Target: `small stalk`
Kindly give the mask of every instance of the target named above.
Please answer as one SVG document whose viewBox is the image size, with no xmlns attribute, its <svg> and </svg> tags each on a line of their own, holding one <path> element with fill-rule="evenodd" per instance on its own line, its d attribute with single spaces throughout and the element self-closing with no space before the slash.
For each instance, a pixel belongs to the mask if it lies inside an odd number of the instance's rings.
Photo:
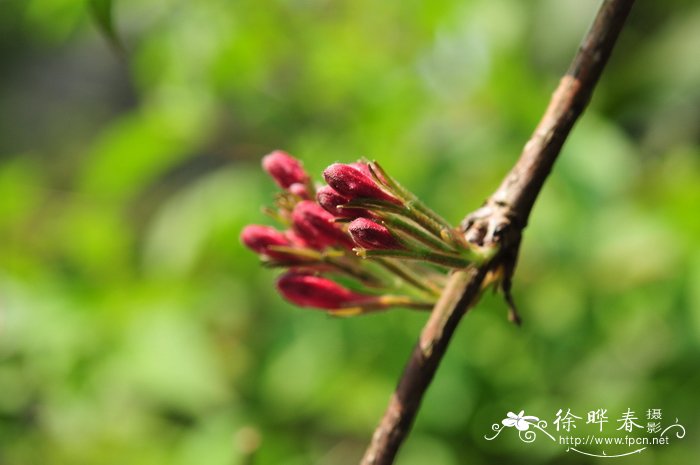
<svg viewBox="0 0 700 465">
<path fill-rule="evenodd" d="M 399 249 L 393 250 L 382 250 L 378 249 L 372 250 L 359 247 L 353 249 L 359 257 L 364 258 L 386 257 L 403 259 L 428 261 L 439 265 L 451 268 L 465 268 L 472 262 L 464 258 L 456 255 L 449 255 L 433 252 L 425 249 L 419 250 L 403 250 Z"/>
<path fill-rule="evenodd" d="M 357 279 L 364 284 L 370 287 L 380 287 L 384 285 L 384 282 L 378 277 L 369 271 L 365 270 L 353 263 L 343 259 L 324 255 L 322 259 L 324 263 L 328 264 L 334 267 L 348 275 Z"/>
<path fill-rule="evenodd" d="M 431 311 L 436 302 L 423 301 L 417 300 L 406 296 L 392 295 L 384 295 L 362 301 L 357 301 L 348 305 L 349 306 L 336 309 L 328 310 L 329 315 L 340 317 L 348 317 L 373 313 L 387 310 L 393 307 L 402 307 L 415 310 L 427 311 Z"/>
<path fill-rule="evenodd" d="M 381 296 L 379 299 L 382 305 L 388 308 L 389 307 L 399 306 L 413 309 L 426 310 L 432 310 L 433 306 L 435 305 L 435 301 L 422 301 L 416 300 L 406 296 L 387 295 L 385 296 Z"/>
<path fill-rule="evenodd" d="M 397 215 L 391 214 L 384 215 L 381 215 L 382 220 L 388 225 L 398 230 L 402 231 L 412 238 L 432 248 L 434 248 L 446 253 L 457 253 L 458 251 L 426 231 L 422 227 L 418 227 L 404 220 Z"/>
<path fill-rule="evenodd" d="M 376 211 L 388 211 L 400 214 L 405 213 L 405 210 L 402 206 L 386 201 L 368 198 L 356 198 L 338 207 L 342 209 L 359 208 Z"/>
<path fill-rule="evenodd" d="M 381 183 L 391 190 L 399 194 L 404 201 L 413 203 L 418 211 L 429 217 L 434 222 L 442 226 L 443 229 L 451 229 L 450 224 L 438 214 L 428 207 L 411 192 L 405 188 L 397 181 L 382 169 L 378 162 L 374 161 L 368 164 L 370 171 L 374 178 L 375 182 Z"/>
<path fill-rule="evenodd" d="M 439 296 L 442 289 L 430 280 L 420 276 L 403 263 L 387 258 L 381 258 L 377 257 L 375 261 L 380 265 L 397 276 L 408 284 L 422 291 L 431 294 L 429 295 Z"/>
<path fill-rule="evenodd" d="M 401 198 L 412 213 L 419 224 L 423 225 L 438 237 L 448 242 L 450 245 L 458 247 L 466 244 L 465 240 L 460 240 L 452 226 L 443 218 L 433 210 L 426 205 L 411 192 L 405 188 L 397 181 L 384 171 L 378 162 L 374 161 L 368 164 L 368 166 L 375 181 L 391 190 Z"/>
<path fill-rule="evenodd" d="M 322 252 L 307 248 L 280 246 L 271 246 L 270 250 L 287 254 L 291 257 L 289 261 L 276 260 L 267 263 L 269 266 L 278 267 L 291 267 L 296 266 L 301 267 L 319 265 L 327 265 L 342 273 L 354 278 L 366 285 L 372 287 L 378 287 L 384 284 L 381 279 L 369 271 L 364 269 L 357 263 L 353 263 L 347 259 L 343 252 L 329 250 Z"/>
</svg>

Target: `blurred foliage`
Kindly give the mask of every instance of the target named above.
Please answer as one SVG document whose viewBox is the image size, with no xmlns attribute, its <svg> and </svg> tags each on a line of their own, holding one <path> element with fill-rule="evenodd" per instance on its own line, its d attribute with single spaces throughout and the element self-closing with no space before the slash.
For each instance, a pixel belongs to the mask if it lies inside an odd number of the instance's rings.
<svg viewBox="0 0 700 465">
<path fill-rule="evenodd" d="M 116 56 L 92 19 L 89 4 L 79 0 L 6 0 L 0 3 L 0 461 L 6 465 L 207 464 L 356 464 L 382 411 L 426 315 L 402 311 L 355 319 L 335 319 L 287 305 L 272 291 L 274 275 L 238 244 L 242 225 L 264 221 L 260 211 L 276 188 L 259 170 L 260 156 L 281 147 L 302 158 L 312 174 L 334 161 L 372 157 L 454 223 L 481 203 L 513 163 L 592 18 L 598 3 L 571 0 L 402 2 L 303 0 L 118 0 L 113 3 L 113 25 L 126 50 L 126 60 Z M 526 233 L 514 288 L 526 323 L 521 330 L 509 325 L 500 299 L 489 296 L 463 321 L 397 464 L 594 463 L 545 445 L 482 439 L 509 409 L 553 417 L 558 408 L 611 410 L 659 408 L 685 425 L 689 435 L 669 446 L 651 448 L 634 459 L 637 464 L 695 463 L 700 452 L 700 249 L 700 60 L 700 5 L 690 0 L 638 3 L 589 109 L 575 129 L 535 209 Z"/>
</svg>

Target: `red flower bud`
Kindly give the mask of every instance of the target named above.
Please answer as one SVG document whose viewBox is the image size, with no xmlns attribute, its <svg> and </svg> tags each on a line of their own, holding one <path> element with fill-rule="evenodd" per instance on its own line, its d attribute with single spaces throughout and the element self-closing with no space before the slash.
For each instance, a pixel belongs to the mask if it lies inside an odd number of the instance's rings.
<svg viewBox="0 0 700 465">
<path fill-rule="evenodd" d="M 324 277 L 294 272 L 290 272 L 281 276 L 277 282 L 277 289 L 286 300 L 301 307 L 310 307 L 333 310 L 361 303 L 371 297 L 356 293 Z"/>
<path fill-rule="evenodd" d="M 372 179 L 372 173 L 369 168 L 369 164 L 365 162 L 359 161 L 351 163 L 348 165 L 360 171 L 369 178 Z"/>
<path fill-rule="evenodd" d="M 403 204 L 400 200 L 384 190 L 372 179 L 370 175 L 365 174 L 362 169 L 346 164 L 335 163 L 324 170 L 323 176 L 326 181 L 334 190 L 350 199 L 361 198 L 367 198 L 387 201 L 398 204 Z"/>
<path fill-rule="evenodd" d="M 349 237 L 343 231 L 338 224 L 334 222 L 334 217 L 315 202 L 306 200 L 298 203 L 295 207 L 292 213 L 293 229 L 303 240 L 318 249 L 322 249 L 328 246 L 341 245 L 351 248 L 353 244 Z"/>
<path fill-rule="evenodd" d="M 286 189 L 295 183 L 306 184 L 309 178 L 300 161 L 292 157 L 284 151 L 276 150 L 265 156 L 262 161 L 262 167 L 275 181 L 281 188 Z"/>
<path fill-rule="evenodd" d="M 341 195 L 329 186 L 323 186 L 317 190 L 316 197 L 317 202 L 327 211 L 337 217 L 342 217 L 342 211 L 338 207 L 348 202 L 350 200 L 346 197 Z"/>
<path fill-rule="evenodd" d="M 295 232 L 292 230 L 288 230 L 284 232 L 285 236 L 294 246 L 301 247 L 311 248 L 310 244 L 302 238 Z"/>
<path fill-rule="evenodd" d="M 373 249 L 403 249 L 404 247 L 400 244 L 396 238 L 386 227 L 366 218 L 357 218 L 350 223 L 348 227 L 348 231 L 356 244 L 361 247 L 372 250 Z"/>
<path fill-rule="evenodd" d="M 357 169 L 367 176 L 369 179 L 373 180 L 373 174 L 369 167 L 369 163 L 361 161 L 353 162 L 348 165 Z M 382 181 L 386 181 L 380 172 L 375 171 L 374 174 Z"/>
<path fill-rule="evenodd" d="M 310 198 L 308 190 L 306 184 L 298 183 L 294 183 L 288 187 L 288 191 L 293 194 L 305 200 L 309 200 Z"/>
<path fill-rule="evenodd" d="M 242 242 L 249 248 L 255 252 L 278 260 L 288 260 L 290 255 L 278 251 L 270 250 L 270 246 L 280 246 L 293 247 L 292 242 L 281 232 L 269 226 L 253 225 L 248 225 L 243 230 L 240 237 Z"/>
<path fill-rule="evenodd" d="M 349 199 L 335 191 L 331 186 L 323 186 L 317 190 L 316 200 L 324 209 L 338 218 L 356 218 L 360 216 L 371 216 L 371 213 L 364 209 L 358 208 L 340 208 L 344 205 L 349 202 Z"/>
</svg>

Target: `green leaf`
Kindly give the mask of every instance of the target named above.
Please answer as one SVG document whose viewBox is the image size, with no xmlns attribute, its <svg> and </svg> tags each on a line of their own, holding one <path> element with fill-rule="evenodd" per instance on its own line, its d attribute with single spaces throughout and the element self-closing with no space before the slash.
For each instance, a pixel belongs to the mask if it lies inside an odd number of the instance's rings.
<svg viewBox="0 0 700 465">
<path fill-rule="evenodd" d="M 109 44 L 120 57 L 124 57 L 126 53 L 125 48 L 114 26 L 113 9 L 113 0 L 88 0 L 90 13 L 100 31 L 105 37 Z"/>
</svg>

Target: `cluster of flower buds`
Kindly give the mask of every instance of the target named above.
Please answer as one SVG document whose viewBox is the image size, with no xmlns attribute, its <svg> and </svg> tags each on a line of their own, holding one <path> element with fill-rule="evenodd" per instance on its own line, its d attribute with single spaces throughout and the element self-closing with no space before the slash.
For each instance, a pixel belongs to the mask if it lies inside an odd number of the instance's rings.
<svg viewBox="0 0 700 465">
<path fill-rule="evenodd" d="M 324 309 L 333 315 L 352 315 L 395 307 L 431 309 L 440 293 L 448 270 L 452 268 L 461 268 L 488 258 L 475 251 L 460 233 L 387 174 L 376 162 L 337 163 L 330 166 L 322 173 L 327 185 L 316 188 L 300 162 L 283 151 L 275 151 L 263 158 L 262 166 L 283 191 L 276 197 L 276 209 L 266 209 L 267 213 L 286 227 L 284 232 L 268 226 L 249 225 L 242 231 L 241 240 L 249 248 L 260 255 L 265 265 L 289 269 L 278 279 L 277 288 L 283 297 L 298 306 Z"/>
</svg>

